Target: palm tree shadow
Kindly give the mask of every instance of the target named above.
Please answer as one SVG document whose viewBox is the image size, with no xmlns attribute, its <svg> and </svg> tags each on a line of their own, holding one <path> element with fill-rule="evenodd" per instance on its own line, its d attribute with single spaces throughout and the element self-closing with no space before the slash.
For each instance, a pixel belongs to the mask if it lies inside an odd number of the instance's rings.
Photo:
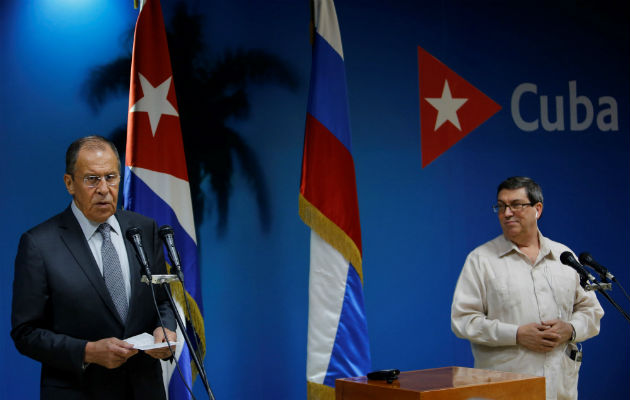
<svg viewBox="0 0 630 400">
<path fill-rule="evenodd" d="M 228 126 L 229 121 L 247 119 L 251 109 L 248 90 L 254 84 L 273 84 L 295 91 L 298 86 L 298 78 L 291 68 L 279 57 L 266 51 L 239 49 L 225 51 L 220 57 L 211 58 L 202 38 L 202 15 L 188 12 L 185 3 L 180 1 L 176 4 L 173 16 L 167 29 L 167 35 L 177 98 L 196 226 L 198 230 L 206 214 L 217 213 L 217 232 L 222 237 L 227 230 L 229 205 L 235 159 L 255 196 L 261 228 L 265 232 L 269 232 L 271 221 L 269 195 L 263 170 L 255 153 L 237 132 Z M 83 84 L 82 95 L 96 113 L 109 98 L 128 94 L 131 67 L 131 52 L 133 33 L 127 37 L 128 53 L 106 64 L 94 67 Z M 126 125 L 122 124 L 109 135 L 123 155 L 126 147 Z M 211 193 L 204 192 L 203 187 L 207 178 Z"/>
</svg>

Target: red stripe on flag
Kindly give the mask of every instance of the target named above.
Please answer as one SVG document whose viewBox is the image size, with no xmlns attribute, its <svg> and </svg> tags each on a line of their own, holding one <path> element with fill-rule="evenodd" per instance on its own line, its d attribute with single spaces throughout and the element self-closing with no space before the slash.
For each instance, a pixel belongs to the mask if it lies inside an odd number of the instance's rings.
<svg viewBox="0 0 630 400">
<path fill-rule="evenodd" d="M 356 245 L 360 252 L 362 251 L 360 224 L 354 165 L 352 156 L 344 145 L 323 125 L 311 115 L 307 113 L 300 193 L 314 206 L 348 235 Z"/>
</svg>

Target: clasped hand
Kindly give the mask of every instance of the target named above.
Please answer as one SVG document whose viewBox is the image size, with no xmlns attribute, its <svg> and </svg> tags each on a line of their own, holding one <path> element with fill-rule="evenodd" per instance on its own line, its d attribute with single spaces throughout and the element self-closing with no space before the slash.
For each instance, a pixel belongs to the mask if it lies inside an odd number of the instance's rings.
<svg viewBox="0 0 630 400">
<path fill-rule="evenodd" d="M 572 325 L 564 321 L 557 319 L 544 321 L 540 323 L 532 323 L 519 326 L 516 337 L 517 343 L 533 351 L 540 352 L 549 352 L 559 345 L 565 343 L 571 338 L 573 330 Z"/>
</svg>

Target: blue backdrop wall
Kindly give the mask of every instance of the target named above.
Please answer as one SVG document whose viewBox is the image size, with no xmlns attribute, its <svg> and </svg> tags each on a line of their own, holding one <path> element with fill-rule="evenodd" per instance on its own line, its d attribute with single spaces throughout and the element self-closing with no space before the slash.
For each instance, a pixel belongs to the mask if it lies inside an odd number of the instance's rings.
<svg viewBox="0 0 630 400">
<path fill-rule="evenodd" d="M 629 16 L 620 2 L 534 2 L 442 1 L 428 2 L 347 0 L 336 4 L 344 49 L 363 240 L 365 295 L 373 368 L 420 369 L 454 365 L 473 366 L 469 346 L 450 332 L 450 307 L 453 289 L 467 252 L 501 232 L 491 208 L 497 184 L 509 175 L 528 175 L 542 184 L 546 204 L 539 226 L 544 235 L 564 243 L 576 252 L 589 251 L 612 270 L 623 285 L 630 290 L 629 217 Z M 261 232 L 254 198 L 241 171 L 235 171 L 227 234 L 219 236 L 212 202 L 199 236 L 208 356 L 204 362 L 217 399 L 304 399 L 308 297 L 309 230 L 298 217 L 297 205 L 310 60 L 308 1 L 229 1 L 187 2 L 191 9 L 204 14 L 204 37 L 213 56 L 226 49 L 259 48 L 278 54 L 297 72 L 301 84 L 294 92 L 267 86 L 249 92 L 252 110 L 247 120 L 230 122 L 257 153 L 270 191 L 272 223 L 268 233 Z M 0 398 L 36 398 L 38 393 L 39 364 L 18 354 L 9 336 L 13 262 L 20 233 L 66 207 L 70 200 L 62 184 L 63 153 L 75 137 L 93 133 L 106 135 L 127 119 L 126 92 L 95 115 L 80 96 L 81 84 L 91 67 L 105 63 L 126 52 L 125 36 L 137 17 L 130 2 L 95 0 L 86 2 L 54 1 L 20 2 L 13 0 L 0 5 L 1 48 L 0 167 L 4 228 L 0 234 L 0 260 L 4 277 L 0 282 Z M 501 106 L 501 110 L 423 169 L 421 160 L 417 46 L 422 47 Z M 630 372 L 629 324 L 602 298 L 605 313 L 600 335 L 585 343 L 580 385 L 581 398 L 629 399 Z M 175 1 L 161 1 L 167 22 Z M 611 294 L 628 310 L 629 305 L 616 288 Z M 530 89 L 516 102 L 512 99 L 524 83 Z M 587 100 L 593 107 L 593 123 L 587 122 Z M 545 121 L 564 123 L 563 129 L 546 127 Z M 199 381 L 195 387 L 198 398 L 205 398 Z"/>
</svg>

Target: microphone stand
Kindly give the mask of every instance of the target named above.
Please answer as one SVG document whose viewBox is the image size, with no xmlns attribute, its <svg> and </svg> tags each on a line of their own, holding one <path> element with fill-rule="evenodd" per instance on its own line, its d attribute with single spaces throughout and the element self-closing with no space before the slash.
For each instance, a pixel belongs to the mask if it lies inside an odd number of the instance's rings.
<svg viewBox="0 0 630 400">
<path fill-rule="evenodd" d="M 630 323 L 630 315 L 627 314 L 619 304 L 618 304 L 606 293 L 604 288 L 601 287 L 599 283 L 595 283 L 592 288 L 596 290 L 599 292 L 624 316 L 626 320 Z"/>
<path fill-rule="evenodd" d="M 618 280 L 607 270 L 603 270 L 597 269 L 597 272 L 600 278 L 601 282 L 613 282 L 617 284 L 627 299 L 630 301 L 630 297 L 627 293 L 624 288 Z"/>
<path fill-rule="evenodd" d="M 630 301 L 630 297 L 629 296 L 621 284 L 617 279 L 613 276 L 610 280 L 616 283 L 619 287 L 627 299 Z M 602 276 L 601 274 L 600 277 Z"/>
<path fill-rule="evenodd" d="M 607 282 L 600 283 L 585 269 L 583 265 L 576 260 L 571 252 L 566 251 L 561 254 L 560 259 L 562 263 L 574 269 L 578 274 L 580 278 L 580 284 L 586 291 L 597 290 L 623 315 L 626 320 L 630 323 L 630 317 L 604 290 L 611 290 L 611 284 Z"/>
<path fill-rule="evenodd" d="M 609 270 L 595 261 L 589 253 L 585 252 L 580 254 L 579 259 L 583 265 L 588 266 L 597 272 L 600 277 L 602 282 L 613 282 L 617 284 L 627 299 L 630 301 L 630 297 L 621 284 Z"/>
<path fill-rule="evenodd" d="M 167 275 L 152 275 L 150 283 L 157 286 L 161 286 L 167 294 L 170 303 L 175 315 L 178 324 L 186 342 L 190 354 L 197 368 L 210 400 L 216 400 L 209 385 L 205 371 L 199 360 L 188 335 L 184 324 L 180 316 L 170 290 L 169 282 L 178 280 L 178 276 L 169 274 Z M 149 280 L 144 274 L 141 279 L 142 282 L 149 284 Z"/>
<path fill-rule="evenodd" d="M 630 297 L 623 287 L 617 280 L 616 278 L 611 279 L 617 284 L 624 294 L 626 298 L 630 301 Z"/>
</svg>

